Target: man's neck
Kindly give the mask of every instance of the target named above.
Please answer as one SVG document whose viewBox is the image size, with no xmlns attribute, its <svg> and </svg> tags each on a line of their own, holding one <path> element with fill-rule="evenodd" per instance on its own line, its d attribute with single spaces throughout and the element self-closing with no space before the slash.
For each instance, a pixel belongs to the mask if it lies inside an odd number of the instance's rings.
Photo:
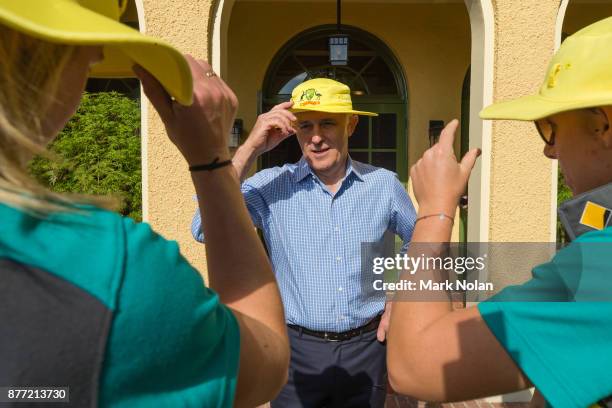
<svg viewBox="0 0 612 408">
<path fill-rule="evenodd" d="M 346 176 L 348 163 L 348 158 L 345 158 L 342 164 L 335 167 L 326 171 L 317 171 L 313 169 L 313 171 L 317 176 L 324 184 L 332 194 L 335 194 L 338 190 L 340 186 L 341 182 Z"/>
</svg>

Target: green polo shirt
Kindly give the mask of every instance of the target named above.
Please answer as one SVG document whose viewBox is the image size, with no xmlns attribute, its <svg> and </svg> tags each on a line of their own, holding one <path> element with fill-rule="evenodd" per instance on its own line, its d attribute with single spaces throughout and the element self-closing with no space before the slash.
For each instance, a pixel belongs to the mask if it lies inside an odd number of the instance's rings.
<svg viewBox="0 0 612 408">
<path fill-rule="evenodd" d="M 139 224 L 110 212 L 86 206 L 83 213 L 57 213 L 41 219 L 0 203 L 0 305 L 0 320 L 4 323 L 0 333 L 0 386 L 70 386 L 70 406 L 134 407 L 232 407 L 237 379 L 240 340 L 237 322 L 230 310 L 220 303 L 217 295 L 205 286 L 201 276 L 183 257 L 176 242 L 165 240 L 144 223 Z"/>
<path fill-rule="evenodd" d="M 612 365 L 612 228 L 586 233 L 555 255 L 550 262 L 534 267 L 532 279 L 523 285 L 508 287 L 487 301 L 477 305 L 482 317 L 497 339 L 525 374 L 542 393 L 550 406 L 584 408 L 612 394 L 612 377 L 609 372 Z"/>
</svg>

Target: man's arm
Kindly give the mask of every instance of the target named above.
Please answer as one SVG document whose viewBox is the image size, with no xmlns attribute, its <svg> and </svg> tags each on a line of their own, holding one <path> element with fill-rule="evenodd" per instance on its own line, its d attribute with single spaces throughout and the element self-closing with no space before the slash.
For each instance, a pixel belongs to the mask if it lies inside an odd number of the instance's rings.
<svg viewBox="0 0 612 408">
<path fill-rule="evenodd" d="M 406 253 L 413 233 L 416 216 L 414 207 L 406 191 L 400 181 L 395 176 L 393 182 L 392 213 L 390 219 L 390 230 L 401 237 L 403 243 L 400 253 L 402 254 Z M 380 322 L 377 332 L 377 339 L 381 342 L 385 341 L 389 330 L 390 318 L 393 306 L 391 301 L 385 302 L 385 309 Z"/>
<path fill-rule="evenodd" d="M 476 307 L 453 311 L 450 300 L 427 301 L 429 295 L 423 291 L 411 291 L 409 296 L 403 293 L 403 299 L 394 301 L 388 338 L 388 351 L 387 358 L 390 383 L 394 390 L 426 400 L 439 401 L 455 401 L 505 393 L 529 387 L 529 382 L 491 332 Z M 411 177 L 419 207 L 419 217 L 442 213 L 453 217 L 458 201 L 465 188 L 471 170 L 479 153 L 477 148 L 467 153 L 461 163 L 457 163 L 453 150 L 453 141 L 458 122 L 453 120 L 443 131 L 439 143 L 427 151 L 411 170 Z M 443 244 L 450 241 L 452 223 L 448 218 L 430 217 L 419 220 L 416 225 L 408 253 L 409 256 L 442 256 Z M 439 281 L 444 277 L 436 270 L 418 270 L 414 276 L 404 272 L 402 279 L 423 281 L 432 280 Z M 421 295 L 421 299 L 410 298 Z"/>
<path fill-rule="evenodd" d="M 294 104 L 289 101 L 275 106 L 270 111 L 259 116 L 247 140 L 237 149 L 232 160 L 232 165 L 241 184 L 245 180 L 256 159 L 262 154 L 272 149 L 285 139 L 295 133 L 291 122 L 297 119 L 288 109 Z M 244 198 L 254 224 L 259 228 L 262 224 L 262 214 L 258 212 L 261 202 L 261 198 L 257 192 L 252 190 L 244 191 Z M 202 226 L 200 210 L 195 212 L 191 228 L 192 235 L 197 242 L 205 243 L 205 236 Z M 199 196 L 204 201 L 206 197 Z"/>
<path fill-rule="evenodd" d="M 267 215 L 268 211 L 267 205 L 265 201 L 257 188 L 250 185 L 248 182 L 242 183 L 241 190 L 250 217 L 254 226 L 258 228 L 262 228 L 264 219 Z M 202 225 L 202 220 L 201 211 L 199 207 L 195 212 L 191 226 L 191 233 L 195 240 L 201 243 L 205 243 L 206 239 Z M 205 196 L 198 199 L 201 201 L 206 200 Z"/>
<path fill-rule="evenodd" d="M 237 150 L 231 161 L 241 183 L 247 176 L 249 170 L 260 155 L 271 150 L 288 137 L 296 133 L 291 123 L 297 119 L 288 109 L 294 104 L 290 101 L 275 105 L 269 112 L 259 115 L 255 124 L 248 138 Z"/>
<path fill-rule="evenodd" d="M 247 138 L 247 141 L 238 148 L 234 155 L 232 159 L 232 164 L 239 180 L 242 182 L 245 180 L 249 170 L 252 167 L 259 155 L 254 147 L 249 143 Z"/>
<path fill-rule="evenodd" d="M 403 245 L 400 252 L 404 254 L 407 250 L 414 231 L 416 218 L 416 212 L 414 206 L 403 185 L 397 178 L 394 178 L 393 183 L 393 201 L 390 228 L 393 232 L 400 236 L 403 242 Z"/>
</svg>

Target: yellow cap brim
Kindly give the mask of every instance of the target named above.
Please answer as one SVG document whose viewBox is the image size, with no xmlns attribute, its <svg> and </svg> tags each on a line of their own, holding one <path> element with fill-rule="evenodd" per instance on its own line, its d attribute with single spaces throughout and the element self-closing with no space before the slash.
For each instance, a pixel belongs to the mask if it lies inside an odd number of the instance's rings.
<svg viewBox="0 0 612 408">
<path fill-rule="evenodd" d="M 530 95 L 513 100 L 496 103 L 487 107 L 480 112 L 480 118 L 485 119 L 516 120 L 525 121 L 532 121 L 537 120 L 559 113 L 572 110 L 600 106 L 612 105 L 612 98 L 608 96 L 602 98 L 577 101 L 557 101 L 543 98 L 539 95 Z"/>
<path fill-rule="evenodd" d="M 181 104 L 188 105 L 192 103 L 192 82 L 191 71 L 187 62 L 181 53 L 170 45 L 160 40 L 142 34 L 133 28 L 83 7 L 74 1 L 59 1 L 37 0 L 19 1 L 0 1 L 0 23 L 30 36 L 51 42 L 73 45 L 97 45 L 104 46 L 104 60 L 92 68 L 91 77 L 133 77 L 132 65 L 138 64 L 152 74 L 170 94 Z"/>
<path fill-rule="evenodd" d="M 307 108 L 303 108 L 295 109 L 291 108 L 288 110 L 294 113 L 307 112 L 319 112 L 349 114 L 353 114 L 365 116 L 378 116 L 377 113 L 361 111 L 356 110 L 344 109 L 339 109 L 320 107 L 311 109 Z"/>
</svg>

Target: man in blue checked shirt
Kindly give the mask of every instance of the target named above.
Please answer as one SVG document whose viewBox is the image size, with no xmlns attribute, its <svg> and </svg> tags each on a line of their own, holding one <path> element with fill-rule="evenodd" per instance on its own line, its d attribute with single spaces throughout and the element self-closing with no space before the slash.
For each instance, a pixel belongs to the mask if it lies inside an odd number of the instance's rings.
<svg viewBox="0 0 612 408">
<path fill-rule="evenodd" d="M 385 307 L 385 297 L 362 285 L 361 253 L 362 243 L 380 243 L 388 230 L 403 239 L 405 250 L 411 238 L 416 217 L 414 208 L 403 186 L 392 172 L 352 160 L 348 154 L 348 139 L 358 124 L 358 115 L 376 116 L 372 113 L 353 110 L 349 87 L 329 79 L 312 79 L 293 89 L 291 101 L 280 104 L 259 117 L 249 137 L 231 160 L 242 181 L 258 156 L 272 149 L 287 137 L 296 134 L 304 155 L 299 162 L 261 171 L 242 183 L 242 190 L 248 210 L 255 225 L 262 230 L 284 303 L 292 352 L 288 383 L 272 403 L 272 407 L 384 407 L 387 380 L 385 339 L 390 313 L 390 303 Z M 191 230 L 198 241 L 203 242 L 200 214 L 196 213 Z"/>
</svg>

